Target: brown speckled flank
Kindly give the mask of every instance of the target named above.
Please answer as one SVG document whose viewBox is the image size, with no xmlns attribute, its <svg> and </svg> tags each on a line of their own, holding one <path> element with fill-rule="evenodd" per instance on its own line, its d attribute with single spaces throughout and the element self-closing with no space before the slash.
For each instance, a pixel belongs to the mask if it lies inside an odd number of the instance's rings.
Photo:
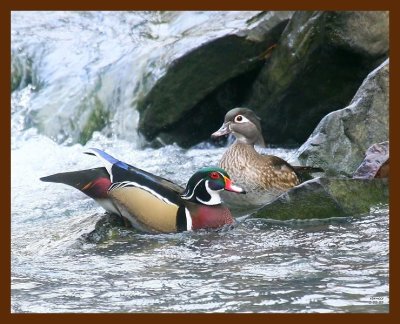
<svg viewBox="0 0 400 324">
<path fill-rule="evenodd" d="M 293 168 L 285 161 L 279 157 L 268 155 L 261 155 L 255 150 L 253 146 L 236 142 L 225 152 L 220 161 L 220 166 L 226 170 L 237 183 L 241 182 L 252 183 L 258 186 L 260 190 L 267 190 L 273 188 L 282 190 L 286 190 L 300 183 L 299 180 Z"/>
<path fill-rule="evenodd" d="M 223 155 L 220 162 L 220 166 L 226 170 L 230 174 L 233 181 L 246 190 L 247 194 L 239 197 L 226 192 L 220 195 L 230 208 L 235 216 L 241 216 L 249 213 L 268 203 L 286 191 L 300 183 L 299 179 L 291 166 L 285 161 L 278 157 L 270 155 L 261 155 L 256 151 L 252 145 L 235 142 Z"/>
</svg>

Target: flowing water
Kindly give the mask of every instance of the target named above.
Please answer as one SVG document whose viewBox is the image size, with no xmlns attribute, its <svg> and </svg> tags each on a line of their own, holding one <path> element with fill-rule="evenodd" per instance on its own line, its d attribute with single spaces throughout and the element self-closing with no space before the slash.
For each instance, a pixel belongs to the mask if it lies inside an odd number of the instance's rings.
<svg viewBox="0 0 400 324">
<path fill-rule="evenodd" d="M 114 239 L 95 244 L 85 240 L 83 235 L 93 230 L 103 211 L 96 203 L 78 191 L 65 185 L 39 182 L 39 177 L 54 173 L 100 166 L 96 158 L 81 153 L 88 147 L 98 147 L 125 161 L 183 185 L 195 170 L 205 165 L 216 165 L 224 150 L 206 144 L 187 150 L 171 145 L 158 149 L 142 148 L 138 136 L 122 137 L 108 131 L 98 132 L 84 145 L 49 138 L 27 118 L 34 106 L 46 99 L 36 89 L 27 83 L 13 92 L 11 105 L 12 117 L 11 160 L 12 193 L 11 238 L 12 247 L 11 270 L 11 312 L 286 312 L 389 312 L 389 272 L 388 205 L 375 206 L 367 215 L 353 215 L 340 219 L 280 222 L 249 218 L 239 220 L 234 228 L 211 231 L 187 232 L 176 234 L 149 235 L 126 230 Z M 294 152 L 290 150 L 268 149 L 271 153 L 290 159 Z M 20 19 L 14 26 L 26 26 L 33 13 L 14 17 Z M 125 14 L 133 20 L 143 18 L 142 14 Z M 68 13 L 57 13 L 63 17 L 62 26 L 72 23 L 64 17 Z M 50 45 L 59 35 L 48 32 Z M 45 23 L 40 31 L 45 34 Z"/>
</svg>

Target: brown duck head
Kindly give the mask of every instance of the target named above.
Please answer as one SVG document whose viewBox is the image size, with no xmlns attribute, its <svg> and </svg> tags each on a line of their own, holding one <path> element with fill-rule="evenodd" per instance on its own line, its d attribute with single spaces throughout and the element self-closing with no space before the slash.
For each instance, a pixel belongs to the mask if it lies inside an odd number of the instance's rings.
<svg viewBox="0 0 400 324">
<path fill-rule="evenodd" d="M 215 132 L 210 136 L 217 137 L 232 133 L 235 137 L 237 142 L 252 145 L 258 145 L 265 148 L 265 143 L 262 134 L 260 119 L 252 110 L 245 108 L 234 108 L 226 113 L 224 121 L 220 129 Z"/>
</svg>

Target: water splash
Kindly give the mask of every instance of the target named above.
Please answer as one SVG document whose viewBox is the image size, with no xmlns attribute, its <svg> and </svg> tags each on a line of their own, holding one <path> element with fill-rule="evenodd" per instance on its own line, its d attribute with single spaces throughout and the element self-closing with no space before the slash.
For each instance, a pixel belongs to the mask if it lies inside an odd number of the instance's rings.
<svg viewBox="0 0 400 324">
<path fill-rule="evenodd" d="M 157 79 L 161 77 L 170 63 L 191 49 L 230 30 L 235 31 L 246 26 L 249 19 L 255 16 L 258 12 L 157 12 L 153 11 L 139 12 L 81 12 L 77 11 L 71 12 L 32 12 L 16 11 L 11 14 L 12 60 L 12 88 L 16 90 L 24 88 L 28 84 L 32 84 L 35 88 L 27 114 L 28 118 L 25 127 L 33 126 L 59 143 L 74 142 L 86 143 L 91 137 L 94 131 L 101 131 L 108 136 L 116 136 L 130 141 L 136 145 L 141 145 L 140 138 L 136 132 L 139 116 L 135 106 L 147 94 Z M 230 20 L 228 26 L 223 23 Z"/>
</svg>

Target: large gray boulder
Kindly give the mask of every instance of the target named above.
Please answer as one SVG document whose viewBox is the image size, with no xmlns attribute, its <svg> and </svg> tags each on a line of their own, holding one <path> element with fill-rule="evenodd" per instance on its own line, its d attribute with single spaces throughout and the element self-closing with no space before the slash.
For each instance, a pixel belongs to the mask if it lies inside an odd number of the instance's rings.
<svg viewBox="0 0 400 324">
<path fill-rule="evenodd" d="M 389 60 L 387 60 L 369 74 L 362 84 L 352 100 L 349 106 L 331 113 L 324 117 L 306 142 L 298 149 L 298 158 L 302 164 L 322 167 L 328 175 L 337 175 L 352 176 L 354 172 L 363 160 L 366 151 L 372 144 L 387 141 L 389 133 Z"/>
<path fill-rule="evenodd" d="M 172 61 L 166 62 L 167 69 L 164 75 L 159 78 L 148 94 L 137 104 L 140 115 L 139 130 L 149 141 L 158 137 L 162 143 L 170 143 L 174 142 L 187 147 L 209 138 L 210 134 L 217 128 L 223 119 L 225 112 L 238 102 L 258 71 L 262 66 L 264 59 L 263 53 L 272 45 L 276 43 L 293 12 L 284 12 L 274 11 L 255 14 L 247 20 L 236 20 L 234 29 L 219 26 L 221 33 L 216 37 L 211 38 L 205 42 L 197 42 L 197 46 L 190 48 Z M 226 17 L 227 21 L 235 21 L 234 17 Z M 216 21 L 208 21 L 211 27 L 217 23 Z M 234 80 L 238 76 L 242 76 L 242 80 Z"/>
<path fill-rule="evenodd" d="M 261 117 L 264 137 L 268 143 L 282 144 L 303 143 L 321 119 L 328 113 L 346 106 L 368 73 L 381 64 L 388 54 L 389 46 L 389 12 L 381 11 L 299 11 L 294 14 L 282 35 L 280 41 L 255 81 L 245 105 L 254 110 Z"/>
<path fill-rule="evenodd" d="M 276 41 L 293 12 L 227 11 L 75 11 L 41 12 L 13 11 L 11 17 L 11 90 L 18 91 L 30 83 L 33 85 L 28 109 L 23 128 L 34 127 L 58 142 L 73 143 L 85 143 L 91 138 L 94 131 L 101 131 L 106 135 L 114 135 L 140 144 L 137 128 L 139 117 L 138 104 L 142 113 L 142 132 L 154 135 L 153 129 L 181 133 L 183 138 L 199 125 L 196 116 L 187 117 L 187 107 L 193 108 L 190 114 L 198 110 L 195 105 L 220 86 L 224 88 L 216 100 L 226 106 L 226 92 L 236 97 L 236 90 L 241 89 L 241 83 L 232 81 L 231 85 L 221 85 L 226 80 L 256 68 L 261 68 L 264 59 L 258 55 L 268 48 L 269 44 Z M 200 109 L 201 125 L 208 121 L 202 112 L 215 105 L 210 103 Z M 183 131 L 177 130 L 182 121 L 189 123 Z"/>
</svg>

